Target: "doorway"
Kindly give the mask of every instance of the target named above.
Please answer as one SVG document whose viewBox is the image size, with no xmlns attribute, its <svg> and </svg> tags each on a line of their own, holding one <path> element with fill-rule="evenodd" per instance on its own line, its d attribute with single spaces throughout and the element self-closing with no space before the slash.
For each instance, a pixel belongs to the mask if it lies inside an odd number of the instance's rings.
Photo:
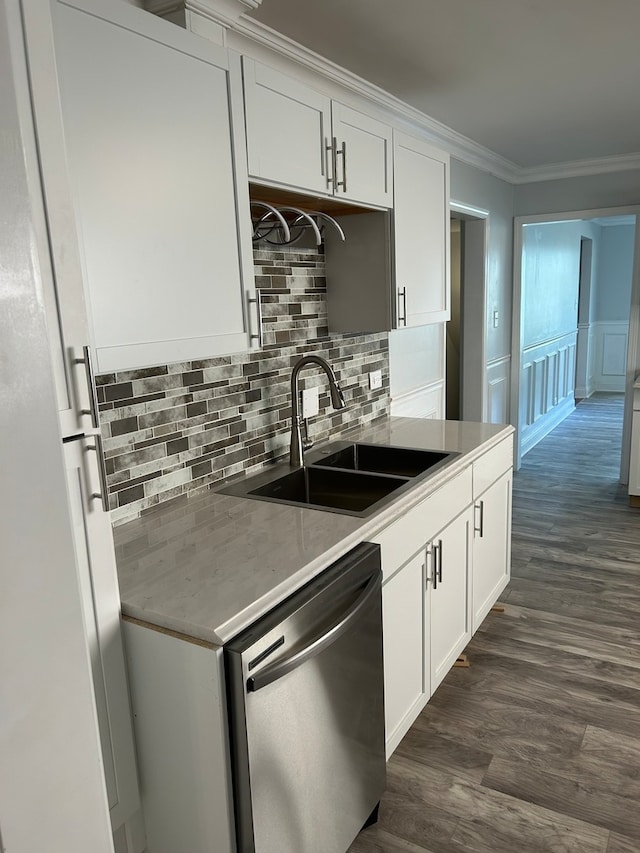
<svg viewBox="0 0 640 853">
<path fill-rule="evenodd" d="M 625 392 L 625 409 L 620 472 L 622 483 L 627 481 L 630 440 L 631 389 L 639 363 L 639 311 L 640 277 L 638 273 L 638 207 L 574 212 L 565 215 L 516 217 L 514 232 L 514 285 L 512 403 L 512 422 L 516 428 L 516 463 L 518 468 L 523 456 L 574 410 L 576 402 L 598 392 Z"/>
<path fill-rule="evenodd" d="M 446 325 L 446 385 L 447 389 L 446 412 L 447 419 L 484 422 L 488 420 L 486 393 L 486 252 L 489 211 L 451 201 L 451 319 Z"/>
</svg>

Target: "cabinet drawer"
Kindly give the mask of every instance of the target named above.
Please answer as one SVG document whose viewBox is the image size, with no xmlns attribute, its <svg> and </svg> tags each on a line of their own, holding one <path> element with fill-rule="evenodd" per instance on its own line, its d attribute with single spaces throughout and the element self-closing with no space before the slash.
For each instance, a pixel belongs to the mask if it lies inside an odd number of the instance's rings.
<svg viewBox="0 0 640 853">
<path fill-rule="evenodd" d="M 504 473 L 513 466 L 513 440 L 511 436 L 502 441 L 473 463 L 473 500 L 478 497 Z"/>
<path fill-rule="evenodd" d="M 472 470 L 470 466 L 408 512 L 369 540 L 380 544 L 382 553 L 383 582 L 391 575 L 472 502 Z"/>
</svg>

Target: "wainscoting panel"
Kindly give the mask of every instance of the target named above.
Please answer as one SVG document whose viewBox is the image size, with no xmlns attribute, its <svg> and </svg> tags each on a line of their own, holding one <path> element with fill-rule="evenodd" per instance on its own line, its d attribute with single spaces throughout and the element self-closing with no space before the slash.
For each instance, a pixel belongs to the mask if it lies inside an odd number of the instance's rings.
<svg viewBox="0 0 640 853">
<path fill-rule="evenodd" d="M 576 361 L 577 330 L 564 336 L 543 342 L 527 348 L 522 352 L 520 384 L 521 451 L 523 455 L 534 446 L 571 412 L 575 406 L 574 396 Z"/>
<path fill-rule="evenodd" d="M 533 366 L 531 362 L 523 366 L 521 373 L 520 391 L 519 412 L 520 423 L 523 427 L 533 424 L 533 408 L 532 404 L 533 398 Z"/>
<path fill-rule="evenodd" d="M 507 356 L 488 363 L 486 368 L 487 384 L 486 404 L 487 408 L 486 420 L 491 423 L 508 423 L 510 407 L 510 381 L 511 357 Z"/>
<path fill-rule="evenodd" d="M 628 323 L 624 321 L 618 322 L 598 322 L 592 324 L 594 342 L 593 351 L 593 391 L 624 391 L 625 387 L 628 335 Z"/>
<path fill-rule="evenodd" d="M 533 383 L 531 387 L 532 398 L 532 424 L 537 421 L 546 413 L 547 409 L 545 405 L 546 399 L 546 358 L 542 357 L 533 361 Z"/>
<path fill-rule="evenodd" d="M 440 381 L 415 389 L 391 399 L 390 415 L 401 417 L 412 417 L 430 419 L 445 419 L 445 386 L 444 379 Z"/>
</svg>

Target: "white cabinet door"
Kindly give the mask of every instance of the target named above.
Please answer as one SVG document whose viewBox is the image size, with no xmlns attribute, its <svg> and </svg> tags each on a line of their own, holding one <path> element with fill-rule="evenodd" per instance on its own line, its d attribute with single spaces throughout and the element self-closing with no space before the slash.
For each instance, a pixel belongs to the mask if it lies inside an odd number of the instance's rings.
<svg viewBox="0 0 640 853">
<path fill-rule="evenodd" d="M 299 82 L 269 67 L 243 56 L 243 68 L 249 176 L 323 193 L 331 192 L 331 110 L 330 99 Z"/>
<path fill-rule="evenodd" d="M 429 586 L 428 633 L 430 640 L 430 651 L 431 695 L 433 693 L 471 638 L 469 606 L 468 583 L 472 526 L 472 511 L 470 507 L 451 523 L 431 541 L 429 548 Z"/>
<path fill-rule="evenodd" d="M 48 6 L 39 0 L 25 0 L 22 4 L 30 77 L 29 81 L 33 112 L 22 116 L 23 122 L 37 133 L 40 143 L 37 152 L 30 133 L 25 136 L 25 162 L 34 191 L 33 222 L 43 276 L 43 295 L 46 312 L 61 430 L 63 436 L 75 434 L 91 427 L 90 412 L 90 396 L 83 365 L 79 362 L 90 339 L 72 199 L 69 186 L 55 67 L 55 59 Z M 55 241 L 49 241 L 50 234 L 58 235 Z M 46 189 L 46 210 L 43 204 Z"/>
<path fill-rule="evenodd" d="M 474 505 L 474 522 L 472 568 L 472 631 L 476 631 L 499 596 L 509 582 L 510 574 L 511 506 L 512 482 L 512 472 L 509 471 L 483 493 Z"/>
<path fill-rule="evenodd" d="M 396 327 L 423 325 L 447 321 L 450 317 L 449 202 L 449 155 L 417 139 L 394 132 L 394 212 L 395 279 L 397 302 Z"/>
<path fill-rule="evenodd" d="M 236 121 L 231 119 L 229 59 L 224 50 L 137 9 L 122 4 L 108 8 L 87 0 L 73 4 L 53 4 L 55 56 L 72 202 L 98 373 L 197 358 L 247 349 L 243 288 L 249 223 L 247 187 L 238 173 Z M 72 239 L 69 221 L 65 229 L 52 227 L 52 243 L 63 246 Z M 45 121 L 37 123 L 43 150 L 48 148 L 53 131 Z M 46 84 L 35 56 L 34 90 Z M 43 170 L 46 196 L 57 175 Z"/>
<path fill-rule="evenodd" d="M 332 105 L 332 120 L 333 136 L 336 140 L 335 195 L 364 203 L 388 207 L 393 206 L 392 181 L 392 132 L 389 126 L 333 100 Z"/>
<path fill-rule="evenodd" d="M 389 126 L 327 97 L 293 78 L 244 56 L 243 65 L 248 167 L 250 177 L 308 192 L 316 192 L 366 204 L 390 207 L 392 203 L 392 132 Z"/>
<path fill-rule="evenodd" d="M 629 478 L 628 493 L 633 496 L 640 495 L 640 410 L 634 409 L 632 419 L 631 442 L 631 448 Z M 640 392 L 634 391 L 634 406 L 635 408 L 637 398 L 640 397 Z"/>
<path fill-rule="evenodd" d="M 90 656 L 111 822 L 114 831 L 124 824 L 140 807 L 129 698 L 120 623 L 120 601 L 109 515 L 102 509 L 100 500 L 90 496 L 100 491 L 97 473 L 97 453 L 88 448 L 96 442 L 94 437 L 80 437 L 64 443 L 67 474 L 67 485 L 74 535 L 79 585 L 82 596 L 86 631 Z"/>
<path fill-rule="evenodd" d="M 383 619 L 385 703 L 385 717 L 387 757 L 391 755 L 427 700 L 429 695 L 423 638 L 425 556 L 423 550 L 387 581 L 382 589 Z"/>
</svg>

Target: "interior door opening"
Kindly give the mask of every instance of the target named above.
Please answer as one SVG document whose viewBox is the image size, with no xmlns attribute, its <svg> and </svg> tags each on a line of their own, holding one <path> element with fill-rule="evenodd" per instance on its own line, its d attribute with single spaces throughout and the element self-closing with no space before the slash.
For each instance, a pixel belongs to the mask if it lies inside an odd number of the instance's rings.
<svg viewBox="0 0 640 853">
<path fill-rule="evenodd" d="M 515 227 L 512 421 L 517 427 L 517 466 L 525 454 L 554 429 L 575 409 L 576 403 L 598 393 L 626 394 L 622 459 L 620 463 L 621 481 L 626 482 L 629 452 L 628 421 L 629 393 L 638 365 L 638 291 L 640 287 L 635 249 L 637 225 L 635 208 L 621 211 L 583 211 L 577 214 L 518 218 Z"/>
<path fill-rule="evenodd" d="M 486 356 L 486 246 L 488 219 L 487 211 L 452 202 L 451 207 L 451 318 L 446 327 L 446 419 L 484 422 L 492 420 L 487 401 Z"/>
</svg>

